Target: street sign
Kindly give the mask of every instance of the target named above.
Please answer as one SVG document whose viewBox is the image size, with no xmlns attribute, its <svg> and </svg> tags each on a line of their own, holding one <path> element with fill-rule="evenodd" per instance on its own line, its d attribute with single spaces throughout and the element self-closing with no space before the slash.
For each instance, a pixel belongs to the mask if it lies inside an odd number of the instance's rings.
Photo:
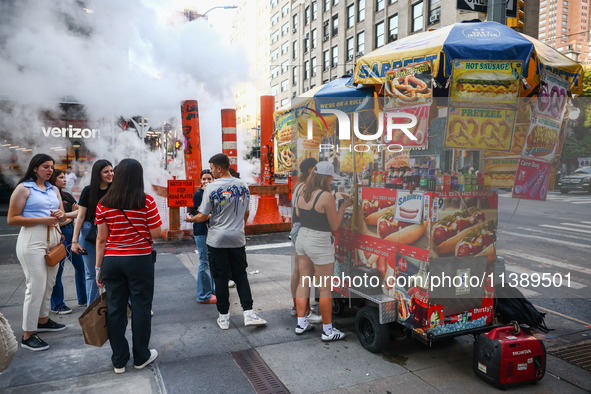
<svg viewBox="0 0 591 394">
<path fill-rule="evenodd" d="M 474 11 L 484 13 L 488 12 L 487 11 L 487 0 L 457 0 L 457 9 L 461 10 Z"/>
<path fill-rule="evenodd" d="M 517 1 L 515 0 L 507 0 L 506 7 L 506 16 L 509 17 L 515 18 L 517 15 L 517 9 L 516 5 Z"/>
<path fill-rule="evenodd" d="M 180 207 L 193 206 L 194 182 L 193 180 L 168 180 L 168 207 Z"/>
</svg>

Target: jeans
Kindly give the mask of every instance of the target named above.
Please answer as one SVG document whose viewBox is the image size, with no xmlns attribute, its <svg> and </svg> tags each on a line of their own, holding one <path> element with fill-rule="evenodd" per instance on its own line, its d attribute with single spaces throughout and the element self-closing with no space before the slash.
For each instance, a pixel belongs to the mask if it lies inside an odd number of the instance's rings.
<svg viewBox="0 0 591 394">
<path fill-rule="evenodd" d="M 197 301 L 204 302 L 208 301 L 214 293 L 213 281 L 212 280 L 207 253 L 208 254 L 206 240 L 208 235 L 195 235 L 195 241 L 197 246 L 199 257 L 199 267 L 197 279 Z"/>
<path fill-rule="evenodd" d="M 248 280 L 246 269 L 248 265 L 246 258 L 245 247 L 235 248 L 216 248 L 208 245 L 208 259 L 210 263 L 210 268 L 215 282 L 217 302 L 216 304 L 219 314 L 227 314 L 229 310 L 229 296 L 228 281 L 230 277 L 235 281 L 237 290 L 243 310 L 251 310 L 253 303 L 250 286 Z"/>
<path fill-rule="evenodd" d="M 63 243 L 66 248 L 67 254 L 67 258 L 71 261 L 75 271 L 75 280 L 78 302 L 79 305 L 87 304 L 87 298 L 85 280 L 85 270 L 82 256 L 71 252 L 72 238 L 74 225 L 71 223 L 60 228 L 65 238 Z M 65 305 L 64 300 L 64 296 L 63 285 L 61 280 L 65 262 L 65 259 L 60 262 L 55 285 L 54 285 L 51 297 L 51 310 L 56 310 Z"/>
<path fill-rule="evenodd" d="M 150 356 L 149 344 L 151 335 L 151 312 L 154 289 L 154 266 L 151 255 L 141 255 L 139 256 L 105 256 L 103 261 L 102 276 L 107 296 L 107 320 L 108 336 L 112 351 L 112 362 L 115 368 L 121 368 L 125 366 L 130 358 L 129 345 L 125 335 L 128 320 L 127 315 L 128 300 L 130 299 L 132 316 L 131 322 L 134 365 L 140 365 L 146 362 Z"/>
<path fill-rule="evenodd" d="M 85 271 L 87 305 L 90 305 L 95 299 L 99 297 L 99 291 L 96 282 L 96 273 L 95 269 L 96 259 L 96 244 L 87 242 L 85 238 L 91 227 L 91 222 L 87 221 L 84 221 L 79 236 L 79 245 L 89 254 L 81 256 L 84 263 Z"/>
</svg>

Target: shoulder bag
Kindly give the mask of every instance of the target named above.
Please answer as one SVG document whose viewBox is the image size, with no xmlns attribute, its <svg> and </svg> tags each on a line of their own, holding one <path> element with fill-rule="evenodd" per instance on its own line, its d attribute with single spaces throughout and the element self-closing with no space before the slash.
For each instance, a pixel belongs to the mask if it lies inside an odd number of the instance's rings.
<svg viewBox="0 0 591 394">
<path fill-rule="evenodd" d="M 126 218 L 127 220 L 134 229 L 136 232 L 150 244 L 150 246 L 153 246 L 153 244 L 149 239 L 145 237 L 137 230 L 133 224 L 129 219 L 123 210 L 121 210 L 121 211 Z M 156 263 L 157 255 L 157 251 L 152 248 L 151 254 L 153 262 L 154 263 Z"/>
<path fill-rule="evenodd" d="M 61 236 L 59 243 L 51 249 L 49 248 L 50 236 L 50 225 L 47 228 L 47 247 L 45 257 L 46 264 L 49 266 L 54 266 L 64 259 L 67 255 L 66 249 L 63 243 L 65 237 L 57 227 L 57 229 Z"/>
</svg>

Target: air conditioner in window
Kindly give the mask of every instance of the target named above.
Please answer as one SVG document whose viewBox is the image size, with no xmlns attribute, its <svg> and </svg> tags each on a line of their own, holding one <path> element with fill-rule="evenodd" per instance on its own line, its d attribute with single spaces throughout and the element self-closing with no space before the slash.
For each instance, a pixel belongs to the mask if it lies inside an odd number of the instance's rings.
<svg viewBox="0 0 591 394">
<path fill-rule="evenodd" d="M 316 76 L 316 72 L 312 72 L 311 76 L 312 74 L 312 77 L 314 77 Z"/>
<path fill-rule="evenodd" d="M 332 65 L 333 68 L 338 66 L 338 62 L 333 62 Z"/>
<path fill-rule="evenodd" d="M 358 58 L 359 56 L 363 56 L 364 52 L 363 54 L 363 51 L 358 51 L 357 54 Z"/>
<path fill-rule="evenodd" d="M 396 41 L 398 38 L 397 34 L 391 34 L 390 36 L 389 34 L 388 41 L 391 42 Z"/>
<path fill-rule="evenodd" d="M 297 32 L 297 28 L 293 28 L 292 30 L 292 34 L 293 32 L 294 34 Z"/>
<path fill-rule="evenodd" d="M 325 20 L 323 24 L 324 26 L 328 26 L 329 24 L 329 20 Z"/>
<path fill-rule="evenodd" d="M 306 41 L 309 37 L 309 33 L 305 33 L 303 37 L 303 39 L 306 39 Z"/>
<path fill-rule="evenodd" d="M 348 58 L 348 60 L 352 60 L 353 59 L 353 55 L 349 55 Z"/>
<path fill-rule="evenodd" d="M 434 14 L 429 17 L 429 22 L 432 23 L 438 22 L 440 19 L 440 14 Z"/>
<path fill-rule="evenodd" d="M 328 41 L 329 37 L 329 35 L 325 35 L 323 38 L 323 41 L 326 41 L 324 42 Z"/>
</svg>

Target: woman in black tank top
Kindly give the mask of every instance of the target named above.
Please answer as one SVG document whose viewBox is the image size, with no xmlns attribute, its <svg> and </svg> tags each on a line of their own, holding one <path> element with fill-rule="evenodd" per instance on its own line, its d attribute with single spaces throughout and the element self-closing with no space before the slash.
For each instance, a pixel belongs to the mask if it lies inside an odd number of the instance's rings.
<svg viewBox="0 0 591 394">
<path fill-rule="evenodd" d="M 330 341 L 343 339 L 345 334 L 332 327 L 332 301 L 331 286 L 334 269 L 334 239 L 331 233 L 337 230 L 342 221 L 346 207 L 352 205 L 352 200 L 349 195 L 345 197 L 345 203 L 337 210 L 335 201 L 330 192 L 330 184 L 334 175 L 334 170 L 331 164 L 327 162 L 321 162 L 316 165 L 314 173 L 309 177 L 305 184 L 302 192 L 297 199 L 296 212 L 300 219 L 301 225 L 296 244 L 297 261 L 301 278 L 296 291 L 296 301 L 298 321 L 295 331 L 298 335 L 314 328 L 306 318 L 306 301 L 314 277 L 319 285 L 320 298 L 319 303 L 323 326 L 321 337 L 322 341 Z"/>
</svg>

